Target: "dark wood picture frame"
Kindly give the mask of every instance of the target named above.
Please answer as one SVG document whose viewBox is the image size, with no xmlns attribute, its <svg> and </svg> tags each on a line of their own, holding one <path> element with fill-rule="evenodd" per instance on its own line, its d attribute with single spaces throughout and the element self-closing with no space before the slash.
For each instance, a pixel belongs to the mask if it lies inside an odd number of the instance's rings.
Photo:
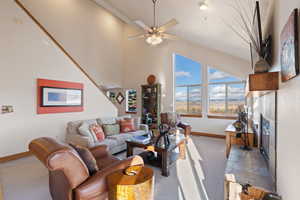
<svg viewBox="0 0 300 200">
<path fill-rule="evenodd" d="M 285 82 L 295 77 L 299 74 L 299 38 L 298 17 L 298 9 L 294 9 L 292 13 L 289 17 L 288 21 L 284 27 L 281 33 L 281 50 L 280 55 L 281 69 L 281 73 L 282 81 Z"/>
</svg>

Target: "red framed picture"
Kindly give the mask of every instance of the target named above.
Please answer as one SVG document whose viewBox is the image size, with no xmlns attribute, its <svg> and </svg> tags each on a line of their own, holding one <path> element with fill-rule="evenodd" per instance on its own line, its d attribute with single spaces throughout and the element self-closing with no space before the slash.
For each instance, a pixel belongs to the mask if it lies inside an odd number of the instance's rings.
<svg viewBox="0 0 300 200">
<path fill-rule="evenodd" d="M 72 112 L 81 112 L 84 110 L 83 103 L 84 87 L 82 83 L 70 82 L 53 80 L 43 79 L 37 79 L 37 113 L 40 114 L 61 113 Z"/>
</svg>

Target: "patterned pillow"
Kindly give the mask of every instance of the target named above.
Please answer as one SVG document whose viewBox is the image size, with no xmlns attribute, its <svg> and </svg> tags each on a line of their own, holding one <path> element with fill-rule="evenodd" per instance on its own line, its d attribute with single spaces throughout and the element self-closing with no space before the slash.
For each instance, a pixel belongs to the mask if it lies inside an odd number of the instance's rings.
<svg viewBox="0 0 300 200">
<path fill-rule="evenodd" d="M 136 131 L 134 120 L 135 119 L 124 119 L 119 121 L 120 127 L 120 132 L 123 133 L 131 132 Z"/>
<path fill-rule="evenodd" d="M 97 124 L 91 124 L 89 128 L 91 133 L 95 135 L 95 136 L 99 142 L 103 141 L 105 139 L 105 135 L 103 130 L 101 126 Z"/>
<path fill-rule="evenodd" d="M 102 126 L 104 130 L 106 136 L 110 136 L 115 135 L 120 133 L 120 125 L 118 124 L 105 124 Z"/>
<path fill-rule="evenodd" d="M 89 174 L 92 175 L 99 171 L 96 160 L 92 154 L 89 150 L 88 148 L 73 144 L 70 144 L 70 146 L 74 148 L 83 161 L 86 165 L 89 171 Z"/>
</svg>

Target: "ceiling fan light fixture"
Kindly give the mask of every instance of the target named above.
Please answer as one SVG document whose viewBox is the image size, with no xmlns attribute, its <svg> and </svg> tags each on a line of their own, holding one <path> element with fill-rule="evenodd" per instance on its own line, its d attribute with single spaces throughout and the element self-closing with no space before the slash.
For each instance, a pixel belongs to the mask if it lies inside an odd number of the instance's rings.
<svg viewBox="0 0 300 200">
<path fill-rule="evenodd" d="M 161 36 L 159 35 L 154 34 L 146 38 L 146 42 L 151 45 L 154 46 L 155 46 L 163 42 L 163 40 Z"/>
<path fill-rule="evenodd" d="M 207 10 L 208 8 L 208 4 L 204 1 L 205 2 L 200 2 L 199 5 L 200 10 Z"/>
</svg>

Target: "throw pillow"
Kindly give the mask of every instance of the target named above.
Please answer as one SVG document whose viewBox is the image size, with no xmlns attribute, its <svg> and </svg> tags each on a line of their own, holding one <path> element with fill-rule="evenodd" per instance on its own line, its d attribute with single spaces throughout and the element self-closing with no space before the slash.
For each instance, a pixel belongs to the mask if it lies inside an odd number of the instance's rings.
<svg viewBox="0 0 300 200">
<path fill-rule="evenodd" d="M 102 126 L 104 130 L 106 136 L 110 136 L 115 135 L 120 133 L 120 125 L 118 124 L 105 124 Z"/>
<path fill-rule="evenodd" d="M 136 131 L 134 121 L 134 119 L 124 119 L 119 121 L 120 127 L 120 132 L 123 133 L 131 132 Z"/>
<path fill-rule="evenodd" d="M 88 169 L 90 175 L 92 175 L 99 171 L 96 160 L 92 154 L 89 150 L 88 148 L 73 144 L 70 144 L 70 146 L 74 148 L 83 161 L 86 165 Z"/>
<path fill-rule="evenodd" d="M 97 124 L 93 124 L 91 125 L 90 126 L 90 132 L 96 137 L 99 142 L 103 141 L 105 139 L 105 135 L 103 130 L 101 126 Z"/>
<path fill-rule="evenodd" d="M 96 142 L 98 141 L 97 137 L 90 131 L 90 126 L 91 124 L 84 122 L 83 122 L 79 128 L 78 129 L 78 130 L 81 135 L 89 137 L 92 140 L 90 141 Z"/>
<path fill-rule="evenodd" d="M 97 142 L 98 140 L 96 136 L 92 133 L 91 134 L 90 127 L 91 124 L 84 122 L 78 129 L 78 130 L 81 135 L 89 137 L 91 140 L 92 141 Z"/>
</svg>

